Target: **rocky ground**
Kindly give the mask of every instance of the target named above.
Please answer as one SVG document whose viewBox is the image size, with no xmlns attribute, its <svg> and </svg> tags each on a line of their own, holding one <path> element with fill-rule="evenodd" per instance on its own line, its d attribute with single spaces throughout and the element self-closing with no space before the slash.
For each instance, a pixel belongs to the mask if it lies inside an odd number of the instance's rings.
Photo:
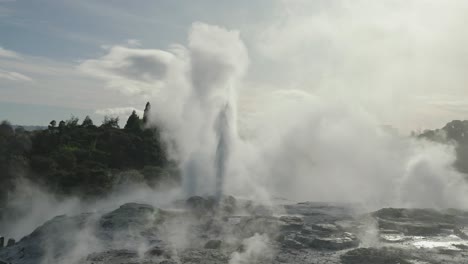
<svg viewBox="0 0 468 264">
<path fill-rule="evenodd" d="M 27 264 L 64 263 L 95 264 L 116 264 L 157 263 L 161 264 L 190 263 L 222 263 L 237 264 L 260 263 L 340 263 L 349 264 L 468 263 L 468 232 L 464 229 L 468 224 L 468 212 L 453 210 L 440 211 L 425 209 L 398 209 L 388 208 L 369 213 L 356 213 L 350 207 L 317 203 L 301 203 L 272 207 L 260 206 L 248 201 L 241 201 L 231 197 L 225 197 L 218 203 L 213 198 L 193 197 L 185 201 L 179 201 L 168 209 L 158 209 L 149 205 L 132 203 L 125 204 L 113 211 L 82 214 L 73 216 L 56 216 L 16 243 L 0 249 L 0 263 Z"/>
</svg>

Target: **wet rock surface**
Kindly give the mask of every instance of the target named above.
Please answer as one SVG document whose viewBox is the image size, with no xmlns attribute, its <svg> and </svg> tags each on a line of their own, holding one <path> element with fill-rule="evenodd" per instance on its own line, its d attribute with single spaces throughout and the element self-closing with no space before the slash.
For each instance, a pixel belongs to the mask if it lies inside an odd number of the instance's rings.
<svg viewBox="0 0 468 264">
<path fill-rule="evenodd" d="M 457 210 L 404 209 L 386 208 L 370 213 L 356 213 L 350 206 L 319 203 L 304 203 L 283 205 L 272 208 L 229 197 L 218 199 L 197 196 L 162 210 L 146 204 L 131 203 L 125 204 L 114 210 L 69 216 L 56 216 L 17 242 L 0 249 L 0 263 L 36 264 L 49 263 L 110 264 L 149 263 L 167 264 L 186 263 L 227 263 L 231 264 L 264 263 L 342 263 L 347 264 L 468 263 L 468 213 Z"/>
</svg>

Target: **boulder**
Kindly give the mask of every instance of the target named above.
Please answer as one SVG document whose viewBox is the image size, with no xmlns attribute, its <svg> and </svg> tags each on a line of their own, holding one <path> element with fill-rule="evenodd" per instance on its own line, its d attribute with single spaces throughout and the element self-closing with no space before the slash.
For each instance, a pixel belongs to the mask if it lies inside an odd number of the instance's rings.
<svg viewBox="0 0 468 264">
<path fill-rule="evenodd" d="M 165 250 L 158 246 L 155 246 L 151 248 L 145 252 L 145 256 L 162 256 L 165 252 Z"/>
<path fill-rule="evenodd" d="M 6 247 L 9 247 L 14 245 L 15 244 L 15 240 L 11 238 L 10 238 L 7 243 Z"/>
<path fill-rule="evenodd" d="M 222 241 L 220 240 L 209 240 L 204 246 L 205 249 L 219 249 L 221 247 Z"/>
<path fill-rule="evenodd" d="M 317 249 L 326 250 L 340 250 L 358 247 L 360 242 L 353 234 L 346 232 L 338 235 L 337 234 L 327 237 L 317 237 L 310 242 L 310 247 Z"/>
<path fill-rule="evenodd" d="M 406 259 L 407 257 L 402 250 L 391 248 L 358 248 L 345 253 L 340 257 L 343 264 L 410 264 L 413 263 Z"/>
<path fill-rule="evenodd" d="M 304 227 L 304 223 L 301 217 L 295 216 L 282 216 L 278 219 L 282 222 L 283 222 L 282 229 L 285 230 L 300 230 Z"/>
<path fill-rule="evenodd" d="M 192 196 L 186 200 L 186 206 L 193 211 L 197 213 L 205 213 L 209 211 L 213 211 L 215 207 L 216 202 L 214 198 L 215 197 L 209 197 L 207 198 L 199 196 Z"/>
</svg>

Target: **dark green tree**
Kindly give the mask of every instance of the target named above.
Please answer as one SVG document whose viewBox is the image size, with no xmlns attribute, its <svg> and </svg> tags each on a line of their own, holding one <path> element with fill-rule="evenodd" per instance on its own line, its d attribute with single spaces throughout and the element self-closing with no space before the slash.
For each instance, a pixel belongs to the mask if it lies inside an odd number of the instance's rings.
<svg viewBox="0 0 468 264">
<path fill-rule="evenodd" d="M 3 120 L 0 124 L 0 136 L 2 137 L 6 137 L 13 136 L 14 134 L 14 130 L 10 122 L 6 120 Z"/>
<path fill-rule="evenodd" d="M 143 117 L 143 124 L 146 125 L 149 119 L 150 112 L 151 110 L 151 105 L 148 101 L 145 106 Z"/>
<path fill-rule="evenodd" d="M 83 121 L 81 126 L 84 127 L 90 127 L 94 126 L 92 119 L 88 116 L 87 115 Z"/>
<path fill-rule="evenodd" d="M 73 116 L 71 118 L 65 121 L 65 125 L 68 127 L 74 127 L 78 126 L 79 119 L 77 117 Z"/>
<path fill-rule="evenodd" d="M 52 120 L 49 124 L 48 128 L 52 130 L 53 129 L 55 129 L 56 125 L 56 121 L 54 120 Z"/>
<path fill-rule="evenodd" d="M 113 117 L 105 116 L 102 124 L 101 127 L 106 128 L 119 128 L 119 117 Z"/>
<path fill-rule="evenodd" d="M 140 132 L 141 130 L 141 125 L 142 127 L 141 121 L 135 110 L 131 113 L 131 114 L 127 120 L 126 124 L 124 128 L 124 129 L 129 130 L 135 132 Z"/>
</svg>

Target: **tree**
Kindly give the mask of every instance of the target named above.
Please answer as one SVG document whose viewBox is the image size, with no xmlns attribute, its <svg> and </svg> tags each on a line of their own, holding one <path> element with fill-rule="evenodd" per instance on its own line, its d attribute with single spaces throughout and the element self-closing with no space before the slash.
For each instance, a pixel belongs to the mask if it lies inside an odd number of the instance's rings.
<svg viewBox="0 0 468 264">
<path fill-rule="evenodd" d="M 78 125 L 79 119 L 77 117 L 73 116 L 71 116 L 71 118 L 65 121 L 65 125 L 68 127 L 76 127 Z"/>
<path fill-rule="evenodd" d="M 119 117 L 115 117 L 115 118 L 107 116 L 105 116 L 102 124 L 101 127 L 106 128 L 119 128 Z"/>
<path fill-rule="evenodd" d="M 17 126 L 15 129 L 15 134 L 18 135 L 24 133 L 26 132 L 24 131 L 26 131 L 24 127 L 20 126 Z"/>
<path fill-rule="evenodd" d="M 87 115 L 83 121 L 81 126 L 83 127 L 87 127 L 85 128 L 89 127 L 94 126 L 93 122 L 89 116 L 88 117 Z"/>
<path fill-rule="evenodd" d="M 49 124 L 48 128 L 50 129 L 54 129 L 56 126 L 56 121 L 54 120 L 52 120 Z"/>
<path fill-rule="evenodd" d="M 134 110 L 129 117 L 125 126 L 124 129 L 136 132 L 141 131 L 141 121 L 135 110 Z"/>
<path fill-rule="evenodd" d="M 149 102 L 147 102 L 144 110 L 143 119 L 143 124 L 145 124 L 146 125 L 148 121 L 151 109 L 151 106 Z"/>
<path fill-rule="evenodd" d="M 66 122 L 62 120 L 60 121 L 58 126 L 59 130 L 64 130 L 62 129 L 66 126 Z"/>
<path fill-rule="evenodd" d="M 6 120 L 3 120 L 0 124 L 0 136 L 6 137 L 14 135 L 14 130 L 10 122 Z"/>
</svg>

